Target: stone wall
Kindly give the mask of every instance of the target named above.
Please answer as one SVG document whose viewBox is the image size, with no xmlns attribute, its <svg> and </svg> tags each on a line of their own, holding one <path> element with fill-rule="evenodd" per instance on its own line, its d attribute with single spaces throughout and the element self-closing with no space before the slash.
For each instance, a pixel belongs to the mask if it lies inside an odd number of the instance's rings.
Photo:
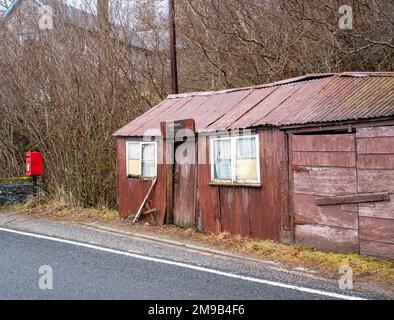
<svg viewBox="0 0 394 320">
<path fill-rule="evenodd" d="M 12 205 L 25 202 L 29 197 L 33 195 L 33 185 L 31 181 L 26 181 L 4 182 L 0 182 L 0 206 Z"/>
</svg>

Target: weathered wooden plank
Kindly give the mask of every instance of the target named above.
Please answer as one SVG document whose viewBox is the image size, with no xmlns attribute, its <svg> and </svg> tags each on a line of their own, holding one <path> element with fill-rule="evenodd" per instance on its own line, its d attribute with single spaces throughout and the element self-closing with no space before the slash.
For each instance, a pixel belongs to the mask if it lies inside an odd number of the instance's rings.
<svg viewBox="0 0 394 320">
<path fill-rule="evenodd" d="M 149 209 L 143 212 L 143 215 L 148 215 L 149 214 L 156 213 L 157 212 L 157 208 L 152 208 L 154 209 Z"/>
<path fill-rule="evenodd" d="M 378 154 L 380 155 L 374 154 L 362 154 L 364 155 L 359 155 L 357 158 L 358 168 L 361 169 L 394 169 L 394 154 Z"/>
<path fill-rule="evenodd" d="M 360 239 L 365 240 L 375 241 L 387 243 L 394 244 L 394 220 L 386 219 L 381 219 L 366 217 L 360 217 L 359 222 L 359 233 Z"/>
<path fill-rule="evenodd" d="M 394 137 L 381 137 L 377 138 L 358 138 L 357 141 L 357 153 L 360 154 L 393 154 L 394 152 Z"/>
<path fill-rule="evenodd" d="M 265 239 L 280 240 L 281 218 L 281 214 L 288 213 L 288 175 L 286 157 L 285 134 L 278 130 L 264 130 L 259 133 L 260 147 L 260 167 L 262 188 L 250 188 L 249 192 L 252 205 L 250 210 L 251 224 L 251 232 L 253 237 Z"/>
<path fill-rule="evenodd" d="M 394 137 L 394 126 L 388 126 L 386 127 L 381 127 L 357 128 L 356 138 L 373 137 Z"/>
<path fill-rule="evenodd" d="M 359 215 L 365 217 L 384 218 L 389 219 L 393 219 L 394 221 L 394 198 L 390 200 L 392 201 L 387 202 L 367 203 L 359 204 Z M 394 197 L 392 194 L 391 197 Z"/>
<path fill-rule="evenodd" d="M 355 134 L 344 134 L 342 135 L 294 135 L 292 139 L 292 151 L 312 151 L 316 152 L 329 151 L 355 151 Z"/>
<path fill-rule="evenodd" d="M 394 260 L 394 244 L 390 244 L 372 241 L 362 240 L 360 240 L 360 253 L 364 255 L 372 256 Z"/>
<path fill-rule="evenodd" d="M 208 186 L 211 180 L 210 165 L 208 160 L 209 150 L 209 137 L 200 136 L 198 139 L 198 155 L 199 159 L 198 174 L 198 181 L 199 203 L 202 231 L 219 233 L 222 231 L 221 224 L 220 200 L 219 195 L 219 187 L 213 186 Z"/>
<path fill-rule="evenodd" d="M 294 171 L 294 191 L 298 193 L 328 195 L 353 194 L 357 192 L 357 185 L 356 168 L 334 168 L 312 167 L 305 167 L 306 171 Z"/>
<path fill-rule="evenodd" d="M 297 244 L 309 246 L 323 250 L 344 253 L 357 253 L 359 249 L 358 238 L 358 234 L 357 230 L 351 229 L 332 227 L 328 226 L 306 225 L 295 225 L 295 239 Z"/>
<path fill-rule="evenodd" d="M 194 206 L 195 184 L 195 176 L 196 164 L 181 164 L 175 163 L 175 172 L 174 193 L 174 224 L 186 228 L 193 227 L 195 224 L 195 210 Z"/>
<path fill-rule="evenodd" d="M 387 192 L 394 193 L 394 170 L 366 170 L 360 169 L 362 170 L 358 170 L 358 190 L 360 193 L 381 192 Z"/>
<path fill-rule="evenodd" d="M 142 213 L 142 211 L 151 194 L 152 191 L 156 184 L 157 180 L 156 177 L 152 182 L 151 186 L 144 198 L 137 212 L 133 221 L 133 223 L 136 223 L 140 217 Z"/>
<path fill-rule="evenodd" d="M 371 193 L 369 194 L 358 194 L 354 195 L 338 196 L 320 197 L 315 199 L 315 203 L 319 206 L 323 206 L 339 204 L 360 203 L 371 202 L 390 201 L 390 193 Z"/>
<path fill-rule="evenodd" d="M 156 222 L 161 225 L 165 223 L 166 212 L 167 206 L 167 167 L 165 159 L 165 151 L 166 146 L 163 140 L 159 138 L 157 145 L 157 155 L 158 159 L 157 174 L 157 180 L 156 185 L 152 193 L 151 200 L 153 205 L 159 210 L 154 214 Z"/>
<path fill-rule="evenodd" d="M 236 224 L 240 222 L 239 215 L 240 205 L 236 206 L 235 194 L 241 191 L 238 187 L 235 191 L 233 187 L 219 187 L 220 189 L 219 194 L 220 192 L 220 200 L 221 220 L 222 230 L 229 233 L 234 234 L 239 234 L 239 226 Z"/>
<path fill-rule="evenodd" d="M 313 195 L 305 195 L 295 194 L 294 197 L 295 224 L 305 224 L 322 225 L 354 229 L 358 229 L 358 223 L 357 204 L 324 206 L 322 207 L 316 206 L 314 202 L 315 196 Z"/>
<path fill-rule="evenodd" d="M 251 189 L 244 187 L 242 188 L 237 188 L 234 193 L 234 210 L 236 214 L 235 220 L 236 226 L 236 233 L 245 236 L 251 236 L 251 228 L 250 224 L 251 219 L 250 214 L 251 208 L 256 211 L 256 207 L 251 201 L 250 193 Z"/>
<path fill-rule="evenodd" d="M 356 154 L 353 152 L 293 152 L 293 165 L 316 166 L 339 167 L 355 167 L 356 163 Z"/>
</svg>

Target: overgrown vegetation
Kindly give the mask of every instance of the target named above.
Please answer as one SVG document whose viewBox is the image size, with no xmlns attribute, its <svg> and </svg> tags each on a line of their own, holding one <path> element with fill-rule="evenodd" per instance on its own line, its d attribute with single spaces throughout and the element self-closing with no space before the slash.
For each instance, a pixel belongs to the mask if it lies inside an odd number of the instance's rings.
<svg viewBox="0 0 394 320">
<path fill-rule="evenodd" d="M 39 30 L 38 23 L 39 17 L 30 10 L 23 10 L 0 24 L 0 177 L 23 176 L 24 152 L 34 150 L 43 152 L 46 165 L 46 188 L 51 196 L 82 207 L 105 206 L 116 207 L 116 177 L 115 143 L 111 136 L 114 131 L 154 105 L 168 94 L 170 80 L 165 31 L 167 24 L 165 11 L 156 10 L 162 0 L 136 0 L 136 7 L 122 0 L 96 0 L 101 4 L 98 16 L 90 13 L 95 12 L 96 1 L 83 1 L 85 11 L 57 11 L 54 30 Z M 210 90 L 259 84 L 309 73 L 352 71 L 394 71 L 393 21 L 394 5 L 393 0 L 351 0 L 346 3 L 354 8 L 354 31 L 340 30 L 338 26 L 339 15 L 338 8 L 344 3 L 336 0 L 284 0 L 272 1 L 250 0 L 178 0 L 177 5 L 177 18 L 180 82 L 181 91 Z M 44 1 L 55 7 L 61 0 Z M 7 5 L 9 1 L 2 0 L 0 4 Z M 111 11 L 111 22 L 106 18 Z"/>
</svg>

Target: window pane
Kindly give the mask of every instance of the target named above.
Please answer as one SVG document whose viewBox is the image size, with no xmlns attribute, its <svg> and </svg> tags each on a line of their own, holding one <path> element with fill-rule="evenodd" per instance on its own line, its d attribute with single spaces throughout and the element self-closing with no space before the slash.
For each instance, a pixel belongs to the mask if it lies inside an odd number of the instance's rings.
<svg viewBox="0 0 394 320">
<path fill-rule="evenodd" d="M 244 180 L 256 181 L 258 180 L 257 171 L 257 160 L 255 159 L 242 159 L 236 161 L 236 178 L 237 180 L 246 181 Z"/>
<path fill-rule="evenodd" d="M 131 159 L 131 161 L 129 158 L 128 163 L 128 170 L 127 175 L 129 175 L 137 177 L 141 175 L 141 171 L 140 160 L 135 160 Z"/>
<path fill-rule="evenodd" d="M 231 159 L 231 141 L 230 139 L 227 139 L 223 140 L 214 140 L 214 159 Z"/>
<path fill-rule="evenodd" d="M 256 142 L 256 137 L 242 137 L 240 138 L 236 138 L 236 180 L 243 181 L 258 181 L 257 168 Z"/>
<path fill-rule="evenodd" d="M 214 166 L 214 178 L 218 180 L 230 180 L 232 179 L 231 174 L 231 160 L 219 160 Z"/>
<path fill-rule="evenodd" d="M 155 160 L 155 153 L 156 145 L 154 144 L 142 144 L 142 160 Z"/>
<path fill-rule="evenodd" d="M 254 137 L 248 137 L 246 138 L 237 138 L 236 141 L 236 155 L 237 159 L 252 159 L 256 158 L 256 138 Z"/>
<path fill-rule="evenodd" d="M 224 140 L 214 140 L 214 152 L 213 150 L 214 156 L 214 179 L 219 180 L 232 180 L 232 173 L 231 150 L 231 139 L 226 139 Z"/>
<path fill-rule="evenodd" d="M 140 159 L 140 143 L 138 142 L 128 142 L 128 160 L 133 159 L 137 160 Z"/>
<path fill-rule="evenodd" d="M 142 175 L 143 177 L 147 177 L 152 178 L 150 177 L 155 177 L 155 161 L 142 161 Z"/>
<path fill-rule="evenodd" d="M 156 153 L 156 144 L 148 143 L 143 143 L 142 146 L 142 160 L 141 158 L 142 166 L 142 176 L 145 177 L 152 178 L 156 176 L 156 161 L 155 157 Z"/>
</svg>

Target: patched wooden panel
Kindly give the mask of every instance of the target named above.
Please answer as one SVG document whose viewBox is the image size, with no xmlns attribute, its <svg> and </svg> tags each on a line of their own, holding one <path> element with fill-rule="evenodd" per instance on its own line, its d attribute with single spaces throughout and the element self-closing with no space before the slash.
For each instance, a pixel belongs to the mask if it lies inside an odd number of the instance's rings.
<svg viewBox="0 0 394 320">
<path fill-rule="evenodd" d="M 378 154 L 380 155 L 372 154 L 364 155 L 366 154 L 362 155 L 358 155 L 358 168 L 361 169 L 394 169 L 394 154 Z"/>
<path fill-rule="evenodd" d="M 394 194 L 391 194 L 391 200 L 389 201 L 376 202 L 368 203 L 360 203 L 359 206 L 359 215 L 363 217 L 381 218 L 392 219 L 394 220 Z"/>
<path fill-rule="evenodd" d="M 359 223 L 359 227 L 360 239 L 380 242 L 394 244 L 394 220 L 388 219 L 379 219 L 367 217 L 360 217 Z"/>
<path fill-rule="evenodd" d="M 394 153 L 394 137 L 381 137 L 377 138 L 361 138 L 357 139 L 357 153 L 360 154 L 387 154 Z"/>
<path fill-rule="evenodd" d="M 356 136 L 357 138 L 370 137 L 394 137 L 394 126 L 389 126 L 385 127 L 375 127 L 361 128 L 357 128 L 357 132 Z"/>
<path fill-rule="evenodd" d="M 334 151 L 355 151 L 355 134 L 344 134 L 342 135 L 294 135 L 292 141 L 292 151 L 311 151 L 315 152 Z"/>
<path fill-rule="evenodd" d="M 390 192 L 394 193 L 394 170 L 364 170 L 360 169 L 362 170 L 358 170 L 358 190 L 360 193 L 377 192 Z"/>
<path fill-rule="evenodd" d="M 295 225 L 295 236 L 297 244 L 314 247 L 322 250 L 343 253 L 355 253 L 359 251 L 358 236 L 357 230 L 326 226 L 310 225 Z"/>
<path fill-rule="evenodd" d="M 375 257 L 384 258 L 392 260 L 394 260 L 394 244 L 390 244 L 372 241 L 360 240 L 360 253 L 364 255 L 375 256 Z"/>
<path fill-rule="evenodd" d="M 355 168 L 335 168 L 313 167 L 305 167 L 302 171 L 294 170 L 294 191 L 298 193 L 329 195 L 352 194 L 357 193 L 357 176 Z"/>
<path fill-rule="evenodd" d="M 310 166 L 341 167 L 355 167 L 356 163 L 356 156 L 354 152 L 293 152 L 293 164 L 296 165 Z"/>
<path fill-rule="evenodd" d="M 294 194 L 294 200 L 295 222 L 297 224 L 312 224 L 330 226 L 354 229 L 358 229 L 358 223 L 357 204 L 334 205 L 324 206 L 316 206 L 315 201 L 316 196 L 312 195 L 308 195 Z"/>
</svg>

